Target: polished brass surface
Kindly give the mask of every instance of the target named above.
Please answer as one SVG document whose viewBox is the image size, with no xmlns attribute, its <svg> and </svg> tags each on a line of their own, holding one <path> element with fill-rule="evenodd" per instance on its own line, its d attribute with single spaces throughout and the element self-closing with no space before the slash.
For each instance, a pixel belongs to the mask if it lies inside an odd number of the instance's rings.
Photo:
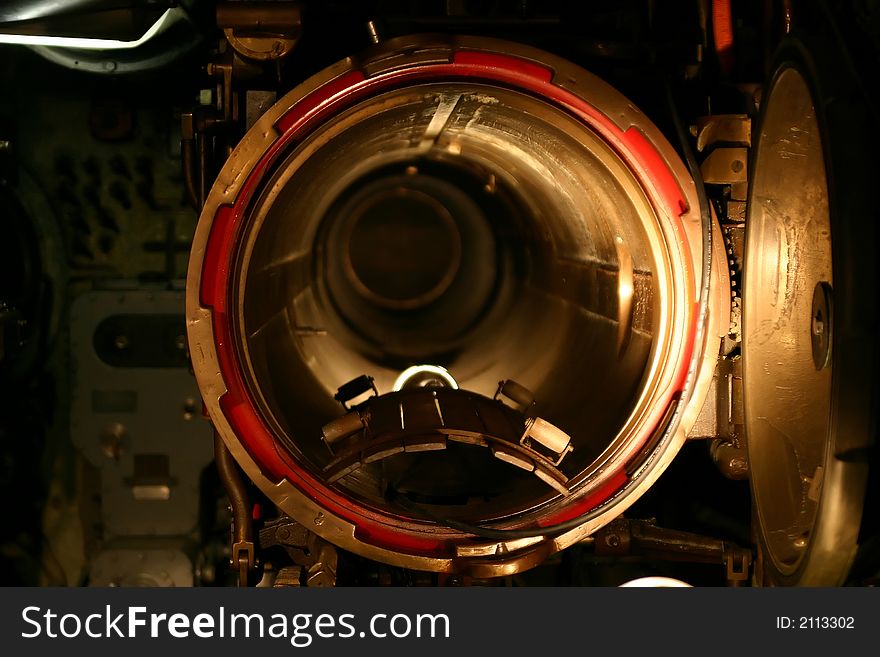
<svg viewBox="0 0 880 657">
<path fill-rule="evenodd" d="M 864 493 L 865 467 L 859 459 L 849 459 L 841 452 L 841 442 L 858 444 L 864 437 L 838 431 L 838 424 L 856 409 L 844 411 L 835 403 L 835 356 L 832 345 L 835 282 L 832 255 L 833 223 L 850 219 L 832 215 L 829 208 L 829 182 L 820 116 L 805 74 L 795 65 L 782 65 L 764 95 L 760 133 L 757 139 L 746 229 L 743 325 L 743 368 L 744 414 L 751 482 L 761 554 L 760 583 L 834 586 L 842 581 L 854 555 Z"/>
<path fill-rule="evenodd" d="M 222 2 L 216 6 L 216 20 L 218 27 L 223 28 L 225 37 L 232 48 L 240 55 L 249 59 L 260 61 L 271 61 L 285 57 L 293 50 L 299 39 L 302 31 L 301 20 L 302 6 L 297 2 Z"/>
<path fill-rule="evenodd" d="M 792 572 L 798 567 L 813 526 L 818 500 L 809 496 L 810 482 L 821 473 L 825 458 L 831 388 L 831 370 L 816 371 L 812 357 L 811 332 L 813 290 L 817 283 L 832 280 L 830 228 L 825 170 L 819 128 L 808 87 L 798 71 L 790 67 L 779 76 L 766 105 L 756 157 L 756 166 L 747 228 L 744 324 L 744 382 L 747 432 L 755 499 L 770 558 L 782 572 Z"/>
</svg>

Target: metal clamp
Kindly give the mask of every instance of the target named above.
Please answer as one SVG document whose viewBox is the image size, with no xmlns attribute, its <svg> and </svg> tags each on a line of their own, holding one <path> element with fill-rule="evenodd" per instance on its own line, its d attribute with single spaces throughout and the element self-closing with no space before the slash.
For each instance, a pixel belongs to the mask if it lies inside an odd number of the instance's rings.
<svg viewBox="0 0 880 657">
<path fill-rule="evenodd" d="M 750 551 L 744 550 L 737 548 L 733 548 L 726 552 L 726 579 L 732 584 L 741 582 L 748 579 L 752 562 L 752 556 Z"/>
<path fill-rule="evenodd" d="M 523 413 L 535 403 L 535 399 L 534 395 L 531 391 L 515 381 L 508 379 L 500 381 L 493 399 L 499 400 L 499 397 L 504 397 L 513 402 L 515 408 Z"/>
<path fill-rule="evenodd" d="M 525 425 L 525 431 L 520 440 L 521 445 L 551 460 L 554 466 L 558 467 L 567 454 L 573 450 L 570 436 L 554 425 L 541 418 L 529 418 Z M 540 445 L 543 449 L 536 449 L 536 445 Z M 546 450 L 547 454 L 542 453 Z"/>
<path fill-rule="evenodd" d="M 333 420 L 322 427 L 322 440 L 329 449 L 331 453 L 335 455 L 334 447 L 338 445 L 347 438 L 361 432 L 365 428 L 365 424 L 360 414 L 356 411 L 352 411 L 340 417 Z"/>
<path fill-rule="evenodd" d="M 241 541 L 232 544 L 232 551 L 231 564 L 233 568 L 237 568 L 238 576 L 238 585 L 241 587 L 248 587 L 249 573 L 254 570 L 256 566 L 254 543 L 250 541 Z"/>
<path fill-rule="evenodd" d="M 365 375 L 361 375 L 339 387 L 336 394 L 334 395 L 334 399 L 342 404 L 345 410 L 348 411 L 354 406 L 360 403 L 349 406 L 349 403 L 363 395 L 372 391 L 374 397 L 379 395 L 372 376 Z"/>
</svg>

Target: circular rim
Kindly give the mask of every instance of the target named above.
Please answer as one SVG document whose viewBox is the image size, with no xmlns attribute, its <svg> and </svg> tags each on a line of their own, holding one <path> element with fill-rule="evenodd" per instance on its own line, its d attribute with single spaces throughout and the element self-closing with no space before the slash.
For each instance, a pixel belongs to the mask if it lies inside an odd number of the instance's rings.
<svg viewBox="0 0 880 657">
<path fill-rule="evenodd" d="M 751 488 L 768 557 L 779 572 L 788 576 L 798 569 L 815 522 L 819 486 L 823 476 L 831 399 L 832 368 L 816 368 L 813 349 L 812 309 L 815 288 L 833 285 L 827 179 L 814 104 L 805 80 L 795 67 L 783 67 L 776 73 L 765 100 L 759 138 L 755 146 L 746 243 L 743 324 L 745 429 L 748 434 Z"/>
<path fill-rule="evenodd" d="M 697 413 L 687 412 L 677 427 L 666 426 L 683 390 L 694 352 L 702 356 L 696 384 L 687 406 L 701 404 L 712 375 L 704 373 L 716 354 L 695 343 L 700 267 L 694 264 L 702 262 L 701 221 L 693 182 L 672 148 L 645 117 L 608 85 L 568 62 L 524 46 L 486 39 L 427 37 L 410 37 L 386 42 L 361 61 L 344 60 L 292 91 L 260 120 L 231 157 L 210 194 L 195 237 L 188 279 L 187 312 L 193 366 L 210 416 L 222 438 L 249 475 L 285 512 L 337 545 L 367 557 L 407 567 L 441 571 L 463 570 L 503 576 L 529 567 L 588 534 L 627 508 L 653 483 L 683 443 L 686 429 Z M 276 446 L 249 402 L 231 351 L 228 287 L 235 234 L 259 180 L 271 169 L 272 162 L 310 125 L 377 91 L 439 76 L 487 81 L 535 94 L 579 118 L 606 141 L 633 172 L 654 209 L 665 236 L 667 254 L 678 266 L 670 312 L 670 331 L 679 337 L 666 351 L 662 373 L 663 392 L 642 400 L 637 419 L 648 428 L 639 444 L 632 445 L 637 454 L 608 454 L 600 474 L 583 484 L 573 502 L 537 522 L 540 530 L 582 515 L 585 523 L 556 537 L 508 541 L 503 547 L 514 555 L 501 559 L 484 558 L 497 552 L 473 552 L 467 535 L 426 524 L 408 530 L 363 515 L 343 497 L 329 493 Z M 257 162 L 250 156 L 253 152 L 264 153 Z M 722 295 L 714 294 L 715 306 Z M 712 331 L 704 332 L 707 343 Z"/>
<path fill-rule="evenodd" d="M 414 189 L 400 188 L 385 191 L 362 200 L 350 211 L 351 218 L 346 224 L 341 240 L 343 244 L 343 269 L 347 279 L 360 295 L 380 307 L 397 310 L 412 310 L 428 305 L 443 295 L 453 282 L 459 271 L 462 253 L 461 237 L 449 211 L 440 201 L 425 193 Z M 377 200 L 385 200 L 391 198 L 403 198 L 416 199 L 428 206 L 434 211 L 434 216 L 439 219 L 449 239 L 449 249 L 450 261 L 439 279 L 433 282 L 431 288 L 412 298 L 395 298 L 378 293 L 362 280 L 352 259 L 351 249 L 357 224 Z"/>
<path fill-rule="evenodd" d="M 775 86 L 786 70 L 802 78 L 814 108 L 827 189 L 831 242 L 832 289 L 830 368 L 830 389 L 824 423 L 827 428 L 821 449 L 823 470 L 811 532 L 801 549 L 803 553 L 793 564 L 779 561 L 765 525 L 756 480 L 751 480 L 757 524 L 758 556 L 755 580 L 759 584 L 815 586 L 838 586 L 844 582 L 857 550 L 869 465 L 869 448 L 876 430 L 873 420 L 875 410 L 877 350 L 874 345 L 876 320 L 876 279 L 872 263 L 876 234 L 875 221 L 862 221 L 866 209 L 874 206 L 870 196 L 876 168 L 870 142 L 854 126 L 868 122 L 868 107 L 851 102 L 853 82 L 839 63 L 838 46 L 803 33 L 788 37 L 777 53 L 774 71 L 763 102 L 758 126 L 762 126 Z M 744 409 L 750 460 L 752 447 L 747 427 L 754 412 L 746 377 L 760 370 L 761 363 L 750 359 L 745 323 L 748 319 L 748 305 L 743 310 Z M 756 279 L 748 261 L 763 257 L 752 245 L 756 238 L 748 236 L 755 202 L 751 183 L 746 232 L 746 263 L 744 267 L 744 301 L 753 285 L 759 287 L 767 282 Z M 761 170 L 755 166 L 764 131 L 756 137 L 750 180 L 754 180 Z M 806 304 L 811 306 L 816 288 L 808 285 Z M 804 331 L 810 333 L 810 315 L 804 319 Z M 812 353 L 805 354 L 815 368 Z M 809 334 L 806 350 L 811 352 Z"/>
</svg>

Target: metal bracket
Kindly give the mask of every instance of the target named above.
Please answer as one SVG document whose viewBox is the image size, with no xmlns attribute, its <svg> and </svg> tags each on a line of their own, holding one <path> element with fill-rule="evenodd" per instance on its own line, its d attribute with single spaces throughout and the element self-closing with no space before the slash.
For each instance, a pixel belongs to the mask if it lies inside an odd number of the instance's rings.
<svg viewBox="0 0 880 657">
<path fill-rule="evenodd" d="M 350 411 L 354 407 L 360 405 L 364 400 L 356 404 L 348 405 L 354 400 L 371 391 L 373 392 L 373 396 L 379 396 L 373 377 L 366 375 L 361 375 L 339 387 L 334 397 L 336 401 L 340 402 L 346 411 Z"/>
<path fill-rule="evenodd" d="M 521 412 L 525 413 L 535 402 L 534 394 L 528 389 L 513 380 L 508 379 L 500 381 L 493 399 L 498 400 L 500 396 L 506 398 L 514 403 L 514 407 Z"/>
<path fill-rule="evenodd" d="M 525 431 L 520 440 L 520 444 L 530 450 L 550 459 L 555 467 L 559 466 L 566 455 L 573 450 L 570 436 L 554 425 L 541 418 L 535 418 L 527 419 L 525 426 Z M 535 449 L 536 444 L 541 445 L 544 450 Z M 545 449 L 549 454 L 542 454 Z"/>
<path fill-rule="evenodd" d="M 563 495 L 570 495 L 567 476 L 556 467 L 573 448 L 570 437 L 552 424 L 540 418 L 524 419 L 521 412 L 493 399 L 464 390 L 448 388 L 417 388 L 370 397 L 357 405 L 356 409 L 322 427 L 322 439 L 335 458 L 323 468 L 328 482 L 335 482 L 364 465 L 405 452 L 445 450 L 451 442 L 488 448 L 495 458 L 531 473 Z M 363 376 L 343 386 L 335 398 L 346 406 L 347 401 L 375 389 L 372 378 Z M 530 393 L 519 385 L 518 390 L 507 387 L 505 394 L 515 394 L 521 403 L 531 399 Z M 503 381 L 497 394 L 505 387 Z"/>
<path fill-rule="evenodd" d="M 726 559 L 726 570 L 728 582 L 733 583 L 747 580 L 749 576 L 750 567 L 752 563 L 752 556 L 750 552 L 734 548 L 728 552 Z"/>
<path fill-rule="evenodd" d="M 230 563 L 238 571 L 238 585 L 241 587 L 247 587 L 250 573 L 255 569 L 256 565 L 254 543 L 250 541 L 241 541 L 232 544 L 232 556 Z"/>
</svg>

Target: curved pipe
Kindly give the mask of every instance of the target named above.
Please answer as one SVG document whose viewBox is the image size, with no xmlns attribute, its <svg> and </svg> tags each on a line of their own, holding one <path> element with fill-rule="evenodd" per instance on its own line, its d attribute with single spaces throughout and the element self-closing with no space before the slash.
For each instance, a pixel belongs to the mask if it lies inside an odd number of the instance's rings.
<svg viewBox="0 0 880 657">
<path fill-rule="evenodd" d="M 232 509 L 233 519 L 233 544 L 251 543 L 253 539 L 253 528 L 251 520 L 251 505 L 250 498 L 238 467 L 234 459 L 219 434 L 215 430 L 214 437 L 215 460 L 218 472 Z"/>
</svg>

